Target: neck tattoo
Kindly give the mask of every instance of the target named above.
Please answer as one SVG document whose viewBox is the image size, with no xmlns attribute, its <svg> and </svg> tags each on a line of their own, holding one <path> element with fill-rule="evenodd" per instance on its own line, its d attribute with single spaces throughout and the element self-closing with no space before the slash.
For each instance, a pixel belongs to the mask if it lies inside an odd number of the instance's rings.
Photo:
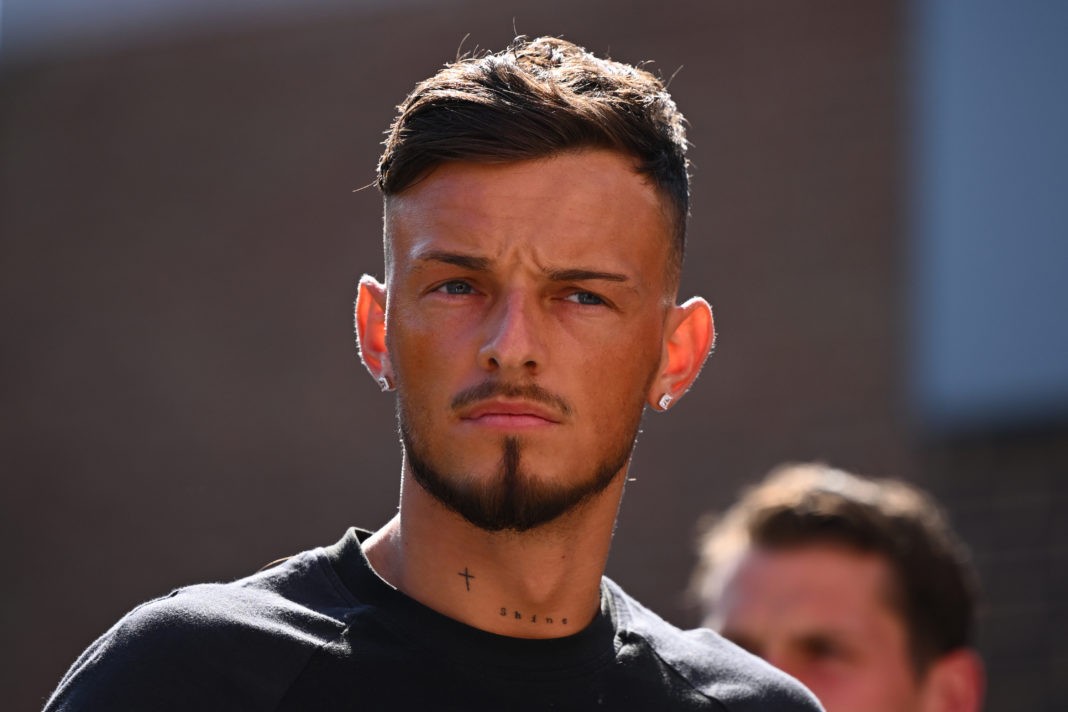
<svg viewBox="0 0 1068 712">
<path fill-rule="evenodd" d="M 456 574 L 465 578 L 465 582 L 466 590 L 470 593 L 470 580 L 476 577 L 469 573 L 466 566 L 463 572 L 459 572 Z"/>
</svg>

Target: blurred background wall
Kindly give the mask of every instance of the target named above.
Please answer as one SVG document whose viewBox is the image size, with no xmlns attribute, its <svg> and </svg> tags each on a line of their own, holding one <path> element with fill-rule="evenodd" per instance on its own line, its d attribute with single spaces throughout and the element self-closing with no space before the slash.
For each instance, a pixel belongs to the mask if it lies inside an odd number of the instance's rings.
<svg viewBox="0 0 1068 712">
<path fill-rule="evenodd" d="M 393 108 L 411 87 L 462 49 L 500 48 L 518 33 L 559 35 L 626 62 L 654 61 L 691 124 L 694 206 L 683 294 L 702 293 L 715 306 L 720 342 L 695 390 L 667 416 L 647 416 L 608 572 L 675 624 L 692 625 L 696 617 L 682 595 L 693 564 L 694 522 L 780 461 L 818 459 L 866 474 L 902 476 L 936 493 L 973 549 L 987 592 L 980 643 L 991 677 L 987 710 L 1064 710 L 1068 705 L 1068 393 L 1064 279 L 1066 234 L 1065 5 L 1056 2 L 740 1 L 689 2 L 424 0 L 228 3 L 113 0 L 10 0 L 3 6 L 0 81 L 0 214 L 3 336 L 0 525 L 7 554 L 0 596 L 4 696 L 11 709 L 36 709 L 78 653 L 131 606 L 183 584 L 237 578 L 280 556 L 336 540 L 348 525 L 378 527 L 395 511 L 399 465 L 392 405 L 359 366 L 352 340 L 351 303 L 360 273 L 381 274 L 380 199 L 368 185 Z"/>
</svg>

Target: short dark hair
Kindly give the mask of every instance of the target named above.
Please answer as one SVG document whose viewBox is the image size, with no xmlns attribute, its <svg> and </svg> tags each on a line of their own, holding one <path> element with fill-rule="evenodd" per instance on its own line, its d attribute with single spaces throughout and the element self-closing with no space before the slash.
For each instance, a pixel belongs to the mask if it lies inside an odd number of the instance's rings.
<svg viewBox="0 0 1068 712">
<path fill-rule="evenodd" d="M 700 563 L 694 579 L 693 591 L 710 612 L 716 607 L 723 571 L 749 547 L 777 550 L 829 543 L 884 557 L 893 572 L 889 601 L 901 614 L 908 634 L 911 658 L 917 674 L 922 676 L 934 660 L 954 650 L 973 644 L 978 583 L 965 546 L 951 529 L 943 512 L 931 497 L 915 487 L 898 480 L 862 478 L 821 464 L 786 465 L 772 471 L 762 483 L 751 489 L 721 517 L 711 521 L 700 541 Z"/>
<path fill-rule="evenodd" d="M 684 119 L 660 80 L 647 71 L 625 64 L 600 58 L 565 40 L 549 37 L 531 39 L 519 37 L 504 51 L 460 58 L 417 85 L 399 107 L 379 163 L 376 184 L 386 196 L 401 193 L 442 162 L 463 161 L 494 163 L 546 157 L 581 148 L 609 148 L 635 157 L 637 172 L 647 176 L 669 202 L 675 267 L 681 266 L 689 204 L 689 180 Z"/>
</svg>

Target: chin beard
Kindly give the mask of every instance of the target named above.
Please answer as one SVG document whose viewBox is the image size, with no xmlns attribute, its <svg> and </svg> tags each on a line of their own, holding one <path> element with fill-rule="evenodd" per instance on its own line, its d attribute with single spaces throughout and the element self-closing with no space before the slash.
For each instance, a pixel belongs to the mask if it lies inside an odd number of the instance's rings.
<svg viewBox="0 0 1068 712">
<path fill-rule="evenodd" d="M 400 425 L 406 457 L 412 474 L 419 485 L 448 509 L 458 514 L 476 527 L 490 532 L 509 531 L 524 532 L 552 521 L 602 492 L 626 466 L 634 445 L 634 436 L 610 454 L 587 476 L 566 484 L 547 483 L 522 469 L 522 440 L 511 435 L 502 439 L 502 457 L 497 472 L 486 478 L 476 478 L 463 473 L 442 473 L 426 454 L 419 451 L 417 438 L 413 438 L 402 417 Z"/>
</svg>

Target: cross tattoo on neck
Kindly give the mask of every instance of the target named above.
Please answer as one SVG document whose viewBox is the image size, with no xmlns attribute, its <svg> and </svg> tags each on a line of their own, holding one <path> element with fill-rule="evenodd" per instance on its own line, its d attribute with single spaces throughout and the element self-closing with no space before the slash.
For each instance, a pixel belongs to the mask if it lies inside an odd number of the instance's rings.
<svg viewBox="0 0 1068 712">
<path fill-rule="evenodd" d="M 470 580 L 476 577 L 469 573 L 467 567 L 465 567 L 464 571 L 456 574 L 465 577 L 465 585 L 468 592 L 470 591 Z"/>
</svg>

